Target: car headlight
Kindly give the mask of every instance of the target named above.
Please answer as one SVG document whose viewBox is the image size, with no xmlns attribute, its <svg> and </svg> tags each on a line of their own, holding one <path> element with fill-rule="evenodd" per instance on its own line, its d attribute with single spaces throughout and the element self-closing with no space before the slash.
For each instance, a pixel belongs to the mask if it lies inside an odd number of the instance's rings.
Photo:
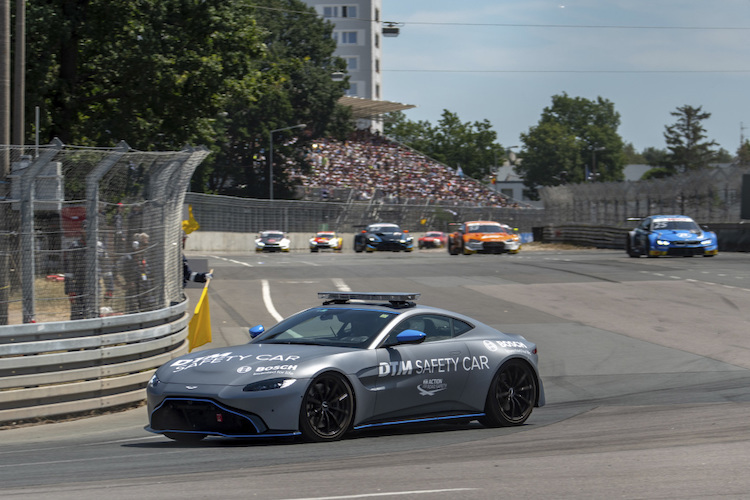
<svg viewBox="0 0 750 500">
<path fill-rule="evenodd" d="M 265 245 L 263 242 L 258 241 L 257 243 L 256 241 L 256 245 L 258 246 L 262 246 L 261 247 Z"/>
<path fill-rule="evenodd" d="M 160 383 L 160 381 L 156 375 L 155 373 L 151 378 L 148 383 L 148 387 L 152 388 L 156 388 Z"/>
<path fill-rule="evenodd" d="M 248 384 L 243 389 L 244 392 L 253 392 L 269 390 L 286 388 L 293 384 L 297 379 L 281 378 L 275 378 L 277 379 L 272 379 L 255 382 Z"/>
<path fill-rule="evenodd" d="M 712 240 L 711 239 L 708 239 L 701 241 L 701 243 L 703 246 L 707 246 L 712 244 Z"/>
<path fill-rule="evenodd" d="M 657 239 L 656 242 L 657 245 L 664 246 L 669 246 L 670 242 L 665 240 L 661 240 Z"/>
</svg>

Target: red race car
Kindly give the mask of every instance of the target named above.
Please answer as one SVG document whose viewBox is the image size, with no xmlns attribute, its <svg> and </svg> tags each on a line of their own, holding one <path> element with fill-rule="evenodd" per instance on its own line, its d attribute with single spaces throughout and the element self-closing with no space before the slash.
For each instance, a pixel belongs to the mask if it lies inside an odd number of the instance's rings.
<svg viewBox="0 0 750 500">
<path fill-rule="evenodd" d="M 438 231 L 427 231 L 423 236 L 418 239 L 418 249 L 429 248 L 442 248 L 445 246 L 447 237 L 445 233 Z"/>
</svg>

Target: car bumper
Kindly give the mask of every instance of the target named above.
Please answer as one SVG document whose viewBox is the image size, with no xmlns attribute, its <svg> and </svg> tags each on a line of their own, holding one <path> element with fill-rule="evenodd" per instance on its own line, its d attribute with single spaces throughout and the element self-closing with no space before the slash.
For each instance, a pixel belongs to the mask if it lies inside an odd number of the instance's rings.
<svg viewBox="0 0 750 500">
<path fill-rule="evenodd" d="M 367 252 L 378 251 L 390 251 L 394 252 L 401 251 L 412 251 L 413 247 L 413 243 L 390 242 L 386 242 L 372 243 L 368 242 L 366 248 Z"/>
<path fill-rule="evenodd" d="M 653 248 L 649 251 L 649 255 L 654 257 L 663 256 L 712 256 L 718 254 L 718 248 L 715 246 L 710 247 L 696 246 L 671 246 L 669 247 L 661 247 Z"/>
<path fill-rule="evenodd" d="M 250 393 L 242 391 L 242 387 L 222 386 L 213 395 L 206 392 L 199 394 L 190 393 L 178 384 L 165 384 L 165 392 L 157 394 L 149 391 L 147 397 L 149 424 L 146 428 L 147 431 L 160 434 L 168 433 L 202 434 L 238 438 L 292 436 L 300 434 L 298 428 L 300 404 L 306 381 L 300 379 L 293 386 L 286 389 Z"/>
<path fill-rule="evenodd" d="M 486 241 L 484 242 L 470 242 L 466 244 L 466 249 L 473 253 L 495 254 L 508 253 L 518 253 L 521 246 L 519 242 L 503 241 L 494 242 L 490 241 Z"/>
</svg>

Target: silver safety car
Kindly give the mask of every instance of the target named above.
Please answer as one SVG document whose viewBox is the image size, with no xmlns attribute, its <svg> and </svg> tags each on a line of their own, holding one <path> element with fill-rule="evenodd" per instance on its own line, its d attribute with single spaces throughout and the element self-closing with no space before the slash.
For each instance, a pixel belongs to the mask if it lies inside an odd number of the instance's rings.
<svg viewBox="0 0 750 500">
<path fill-rule="evenodd" d="M 503 333 L 467 316 L 439 308 L 414 304 L 419 294 L 389 293 L 322 292 L 322 304 L 294 314 L 266 331 L 259 325 L 250 329 L 252 339 L 247 344 L 194 352 L 170 361 L 158 369 L 147 386 L 148 430 L 179 441 L 201 440 L 207 436 L 241 438 L 299 436 L 308 441 L 333 441 L 350 431 L 405 423 L 478 420 L 486 426 L 520 426 L 530 417 L 533 408 L 545 404 L 544 390 L 537 366 L 537 345 L 520 336 Z"/>
</svg>

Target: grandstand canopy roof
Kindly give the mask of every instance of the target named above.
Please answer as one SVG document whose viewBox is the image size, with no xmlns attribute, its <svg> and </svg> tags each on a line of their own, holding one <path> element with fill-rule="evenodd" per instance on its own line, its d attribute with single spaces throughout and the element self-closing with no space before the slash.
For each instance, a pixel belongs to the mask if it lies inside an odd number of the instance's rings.
<svg viewBox="0 0 750 500">
<path fill-rule="evenodd" d="M 380 100 L 375 100 L 348 96 L 344 96 L 339 99 L 339 104 L 352 108 L 352 117 L 356 119 L 361 119 L 374 118 L 383 114 L 391 112 L 400 111 L 416 107 L 415 105 L 405 104 L 390 101 Z"/>
</svg>

